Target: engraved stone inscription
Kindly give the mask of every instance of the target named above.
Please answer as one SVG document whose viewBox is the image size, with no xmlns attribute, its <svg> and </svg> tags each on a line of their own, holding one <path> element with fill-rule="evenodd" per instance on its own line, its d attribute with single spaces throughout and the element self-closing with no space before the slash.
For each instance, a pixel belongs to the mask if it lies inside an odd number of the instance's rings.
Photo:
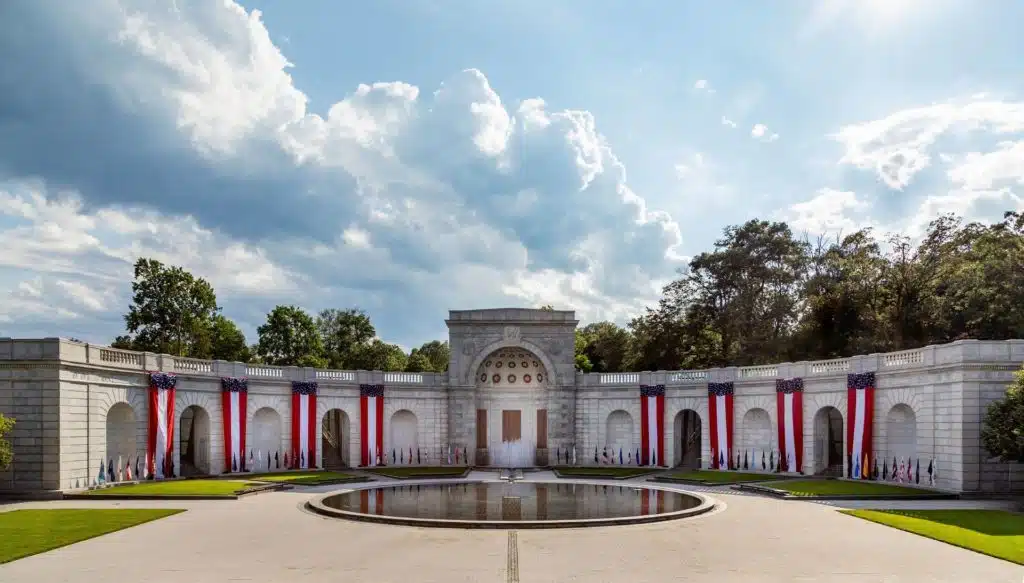
<svg viewBox="0 0 1024 583">
<path fill-rule="evenodd" d="M 520 339 L 521 332 L 519 326 L 506 326 L 504 329 L 504 337 L 505 341 L 518 342 Z"/>
</svg>

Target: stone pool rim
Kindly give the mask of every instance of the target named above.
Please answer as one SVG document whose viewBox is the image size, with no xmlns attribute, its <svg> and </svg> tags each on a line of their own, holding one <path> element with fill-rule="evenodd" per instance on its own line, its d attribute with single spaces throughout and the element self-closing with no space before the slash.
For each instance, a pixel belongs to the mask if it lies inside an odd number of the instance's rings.
<svg viewBox="0 0 1024 583">
<path fill-rule="evenodd" d="M 368 485 L 364 487 L 342 489 L 322 494 L 306 502 L 306 507 L 314 513 L 327 517 L 371 523 L 430 528 L 473 529 L 496 529 L 501 530 L 578 528 L 644 524 L 684 519 L 707 513 L 717 507 L 715 500 L 702 494 L 670 488 L 637 484 L 622 485 L 643 490 L 662 491 L 689 496 L 701 502 L 696 507 L 660 514 L 602 518 L 555 520 L 522 520 L 518 521 L 488 520 L 440 519 L 376 515 L 337 509 L 326 506 L 323 501 L 329 497 L 368 489 L 399 488 L 405 484 Z M 450 486 L 455 485 L 450 479 L 417 483 L 424 486 Z M 588 481 L 574 481 L 573 483 L 581 485 L 608 486 L 608 482 Z M 472 480 L 459 484 L 503 483 L 499 480 Z M 528 481 L 535 484 L 563 484 L 567 482 Z"/>
</svg>

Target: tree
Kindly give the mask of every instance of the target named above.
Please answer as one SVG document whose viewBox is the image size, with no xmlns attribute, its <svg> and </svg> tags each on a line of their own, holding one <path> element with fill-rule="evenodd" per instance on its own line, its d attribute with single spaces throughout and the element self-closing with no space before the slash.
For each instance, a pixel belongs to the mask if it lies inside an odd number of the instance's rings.
<svg viewBox="0 0 1024 583">
<path fill-rule="evenodd" d="M 574 344 L 574 358 L 575 370 L 587 373 L 592 372 L 593 365 L 586 354 L 587 340 L 580 330 L 576 330 Z"/>
<path fill-rule="evenodd" d="M 1008 388 L 1004 398 L 989 405 L 981 432 L 981 442 L 988 452 L 1004 461 L 1024 462 L 1024 367 L 1015 374 L 1015 380 Z"/>
<path fill-rule="evenodd" d="M 9 468 L 13 460 L 13 449 L 11 441 L 6 437 L 13 429 L 15 424 L 15 420 L 0 413 L 0 470 L 5 470 Z"/>
<path fill-rule="evenodd" d="M 402 348 L 393 344 L 386 343 L 378 339 L 374 339 L 370 344 L 360 347 L 352 356 L 352 362 L 349 366 L 357 370 L 401 371 L 405 370 L 408 358 Z"/>
<path fill-rule="evenodd" d="M 376 331 L 369 318 L 364 312 L 358 309 L 325 309 L 318 314 L 316 324 L 323 341 L 325 356 L 330 367 L 336 369 L 352 368 L 351 362 L 354 352 L 370 343 L 376 337 Z"/>
<path fill-rule="evenodd" d="M 310 315 L 298 307 L 278 305 L 268 315 L 266 323 L 258 328 L 259 341 L 257 347 L 257 353 L 265 364 L 284 366 L 305 366 L 326 367 L 327 362 L 323 354 L 323 344 L 315 323 Z"/>
<path fill-rule="evenodd" d="M 415 349 L 413 349 L 408 358 L 405 368 L 405 372 L 427 372 L 431 371 L 431 364 L 428 358 L 423 354 Z"/>
<path fill-rule="evenodd" d="M 539 309 L 542 311 L 554 311 L 554 309 L 553 305 L 547 304 L 546 305 L 542 305 Z"/>
<path fill-rule="evenodd" d="M 214 359 L 238 362 L 249 362 L 251 358 L 251 353 L 244 334 L 233 321 L 220 314 L 215 314 L 211 320 L 209 328 L 210 348 L 209 358 Z"/>
<path fill-rule="evenodd" d="M 448 370 L 450 358 L 450 347 L 447 341 L 434 340 L 423 344 L 417 349 L 413 349 L 410 354 L 410 359 L 415 355 L 421 355 L 426 358 L 428 364 L 424 371 L 440 372 L 444 372 Z"/>
<path fill-rule="evenodd" d="M 212 319 L 219 311 L 214 290 L 206 280 L 195 277 L 181 267 L 165 266 L 157 260 L 141 258 L 135 262 L 132 304 L 124 318 L 129 336 L 118 337 L 114 344 L 119 347 L 127 347 L 136 350 L 187 356 L 203 357 L 209 348 L 208 337 L 204 335 Z"/>
<path fill-rule="evenodd" d="M 577 332 L 577 338 L 582 337 L 584 344 L 582 352 L 592 364 L 594 372 L 623 372 L 632 338 L 629 331 L 611 322 L 598 322 L 587 325 Z"/>
</svg>

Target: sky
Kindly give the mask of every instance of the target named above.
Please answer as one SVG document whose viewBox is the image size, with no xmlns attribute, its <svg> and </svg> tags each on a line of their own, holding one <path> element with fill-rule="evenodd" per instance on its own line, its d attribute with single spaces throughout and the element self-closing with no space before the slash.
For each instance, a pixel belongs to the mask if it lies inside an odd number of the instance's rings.
<svg viewBox="0 0 1024 583">
<path fill-rule="evenodd" d="M 756 218 L 787 221 L 801 237 L 834 236 L 870 226 L 880 238 L 895 231 L 917 237 L 940 212 L 987 222 L 1024 207 L 1024 42 L 1024 3 L 1014 0 L 829 0 L 626 2 L 618 0 L 305 0 L 6 0 L 0 4 L 0 53 L 9 57 L 0 71 L 0 337 L 73 337 L 103 344 L 124 331 L 134 260 L 146 256 L 186 268 L 214 284 L 220 305 L 253 342 L 268 310 L 281 303 L 310 310 L 357 307 L 368 312 L 382 338 L 408 348 L 445 335 L 448 309 L 551 306 L 575 310 L 581 322 L 609 320 L 624 324 L 650 306 L 691 256 L 711 248 L 725 227 Z"/>
</svg>

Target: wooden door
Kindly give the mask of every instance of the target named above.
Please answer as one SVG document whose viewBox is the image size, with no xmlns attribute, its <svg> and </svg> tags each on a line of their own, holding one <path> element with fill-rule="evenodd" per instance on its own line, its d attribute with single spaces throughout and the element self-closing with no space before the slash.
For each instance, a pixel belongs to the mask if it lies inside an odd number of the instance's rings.
<svg viewBox="0 0 1024 583">
<path fill-rule="evenodd" d="M 521 417 L 522 412 L 519 410 L 502 410 L 502 442 L 508 442 L 521 440 L 522 436 Z"/>
</svg>

